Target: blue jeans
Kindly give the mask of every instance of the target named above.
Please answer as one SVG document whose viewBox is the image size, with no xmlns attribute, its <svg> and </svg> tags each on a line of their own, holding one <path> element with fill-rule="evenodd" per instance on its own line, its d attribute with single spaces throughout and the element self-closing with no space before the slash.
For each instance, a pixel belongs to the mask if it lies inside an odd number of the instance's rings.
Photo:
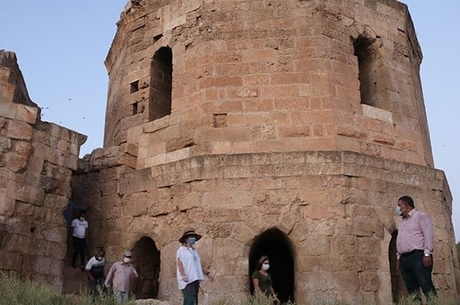
<svg viewBox="0 0 460 305">
<path fill-rule="evenodd" d="M 409 253 L 401 255 L 400 260 L 400 268 L 403 279 L 409 294 L 415 297 L 415 301 L 421 302 L 421 297 L 420 288 L 427 298 L 427 299 L 438 295 L 432 281 L 431 272 L 432 274 L 433 265 L 427 269 L 423 265 L 423 260 L 424 254 L 422 250 L 417 250 Z"/>
<path fill-rule="evenodd" d="M 113 289 L 113 293 L 115 297 L 116 300 L 120 303 L 126 303 L 128 301 L 129 297 L 129 293 L 121 291 L 119 291 L 115 289 Z"/>
</svg>

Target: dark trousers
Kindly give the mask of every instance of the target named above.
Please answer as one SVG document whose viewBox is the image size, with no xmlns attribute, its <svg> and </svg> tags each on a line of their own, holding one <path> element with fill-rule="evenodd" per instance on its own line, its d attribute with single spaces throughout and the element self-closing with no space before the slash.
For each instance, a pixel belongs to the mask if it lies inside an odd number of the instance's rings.
<svg viewBox="0 0 460 305">
<path fill-rule="evenodd" d="M 400 260 L 400 264 L 401 274 L 409 294 L 414 297 L 416 301 L 421 302 L 421 297 L 420 288 L 428 299 L 438 295 L 432 281 L 432 277 L 431 277 L 433 265 L 429 268 L 425 268 L 423 265 L 423 260 L 424 254 L 422 250 L 417 250 L 409 253 L 401 255 Z"/>
<path fill-rule="evenodd" d="M 98 294 L 98 289 L 100 289 L 100 291 L 104 291 L 104 286 L 105 278 L 101 278 L 94 280 L 96 281 L 91 281 L 88 277 L 88 285 L 90 292 L 91 295 L 94 296 Z"/>
<path fill-rule="evenodd" d="M 183 305 L 198 305 L 198 299 L 199 285 L 199 281 L 194 281 L 194 282 L 187 284 L 187 286 L 182 290 L 183 298 L 184 296 L 184 301 Z"/>
<path fill-rule="evenodd" d="M 78 255 L 80 255 L 80 262 L 81 262 L 80 266 L 83 267 L 85 266 L 85 239 L 83 238 L 78 238 L 74 236 L 72 236 L 73 245 L 74 249 L 74 252 L 72 260 L 72 265 L 75 269 L 76 265 L 76 260 Z"/>
</svg>

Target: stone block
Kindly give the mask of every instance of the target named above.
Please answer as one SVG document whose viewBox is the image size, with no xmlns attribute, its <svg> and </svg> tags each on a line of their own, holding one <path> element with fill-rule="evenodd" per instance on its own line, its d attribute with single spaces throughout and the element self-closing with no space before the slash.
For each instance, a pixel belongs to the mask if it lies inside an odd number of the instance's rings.
<svg viewBox="0 0 460 305">
<path fill-rule="evenodd" d="M 32 140 L 33 133 L 33 129 L 32 126 L 27 123 L 13 120 L 8 122 L 7 133 L 7 137 L 15 139 L 30 141 Z"/>
<path fill-rule="evenodd" d="M 14 119 L 16 115 L 17 109 L 17 104 L 9 102 L 3 102 L 2 100 L 2 107 L 0 107 L 0 117 L 6 118 L 9 119 Z M 9 89 L 2 86 L 2 92 L 3 90 L 7 91 Z"/>
<path fill-rule="evenodd" d="M 20 104 L 17 104 L 16 113 L 14 119 L 23 122 L 33 125 L 36 123 L 39 113 L 40 113 L 39 108 Z"/>
</svg>

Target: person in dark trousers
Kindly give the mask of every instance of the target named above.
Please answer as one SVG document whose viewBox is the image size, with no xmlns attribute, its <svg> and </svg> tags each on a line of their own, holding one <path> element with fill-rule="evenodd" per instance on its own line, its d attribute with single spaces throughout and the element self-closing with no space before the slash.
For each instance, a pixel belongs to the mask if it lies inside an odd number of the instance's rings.
<svg viewBox="0 0 460 305">
<path fill-rule="evenodd" d="M 88 235 L 88 223 L 85 218 L 85 212 L 81 211 L 79 217 L 74 219 L 71 224 L 72 236 L 72 241 L 74 249 L 74 252 L 72 260 L 72 267 L 76 269 L 76 261 L 78 256 L 80 256 L 80 266 L 83 271 L 85 267 L 85 249 L 86 239 Z"/>
<path fill-rule="evenodd" d="M 408 292 L 417 302 L 421 303 L 421 295 L 420 288 L 428 300 L 437 296 L 437 292 L 433 284 L 432 280 L 433 258 L 432 254 L 434 241 L 433 232 L 433 226 L 431 220 L 428 215 L 415 209 L 414 200 L 408 196 L 403 196 L 399 198 L 396 211 L 403 218 L 398 227 L 398 232 L 396 244 L 397 248 L 397 266 L 400 271 Z"/>
<path fill-rule="evenodd" d="M 177 279 L 179 288 L 182 292 L 183 296 L 183 305 L 198 305 L 198 294 L 200 286 L 200 282 L 204 280 L 204 274 L 212 281 L 214 278 L 209 271 L 203 269 L 200 256 L 195 246 L 196 242 L 201 239 L 201 235 L 196 233 L 193 229 L 187 229 L 179 240 L 181 244 L 176 253 Z"/>
<path fill-rule="evenodd" d="M 104 287 L 105 278 L 104 267 L 106 262 L 105 259 L 105 252 L 101 247 L 94 256 L 90 258 L 85 267 L 86 272 L 88 277 L 88 285 L 91 295 L 96 295 L 98 291 L 98 286 L 101 291 Z"/>
</svg>

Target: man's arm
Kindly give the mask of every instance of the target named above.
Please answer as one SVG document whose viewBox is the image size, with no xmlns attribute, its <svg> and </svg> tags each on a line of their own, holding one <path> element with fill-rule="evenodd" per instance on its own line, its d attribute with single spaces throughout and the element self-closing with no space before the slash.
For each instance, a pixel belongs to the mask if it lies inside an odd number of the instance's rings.
<svg viewBox="0 0 460 305">
<path fill-rule="evenodd" d="M 105 281 L 104 284 L 107 287 L 109 287 L 112 280 L 115 269 L 115 264 L 117 263 L 113 263 L 111 267 L 109 273 L 108 273 Z"/>
<path fill-rule="evenodd" d="M 423 233 L 424 237 L 424 253 L 427 254 L 431 254 L 433 251 L 434 237 L 433 230 L 433 226 L 431 220 L 427 214 L 425 214 L 421 217 L 420 222 L 420 227 Z"/>
</svg>

